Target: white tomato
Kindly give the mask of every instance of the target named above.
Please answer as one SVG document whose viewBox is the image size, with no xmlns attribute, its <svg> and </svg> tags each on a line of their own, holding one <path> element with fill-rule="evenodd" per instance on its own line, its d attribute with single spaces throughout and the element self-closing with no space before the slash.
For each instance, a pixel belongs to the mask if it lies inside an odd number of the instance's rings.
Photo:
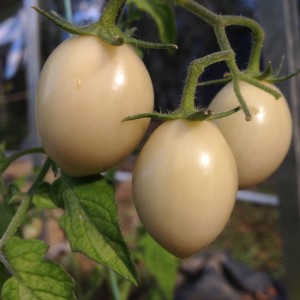
<svg viewBox="0 0 300 300">
<path fill-rule="evenodd" d="M 190 256 L 209 244 L 220 234 L 229 218 L 235 203 L 238 179 L 235 161 L 231 151 L 223 136 L 214 124 L 208 121 L 201 122 L 181 120 L 166 121 L 154 131 L 142 149 L 135 166 L 133 176 L 133 197 L 139 217 L 147 230 L 158 243 L 174 255 L 180 257 Z"/>
<path fill-rule="evenodd" d="M 72 176 L 83 176 L 103 172 L 114 166 L 130 154 L 140 142 L 149 124 L 149 119 L 143 119 L 126 122 L 121 122 L 125 117 L 140 113 L 152 111 L 154 102 L 153 86 L 147 70 L 142 61 L 131 47 L 127 45 L 115 47 L 106 43 L 94 36 L 82 36 L 69 39 L 58 46 L 48 58 L 42 70 L 36 96 L 36 121 L 42 144 L 46 152 L 63 171 Z"/>
<path fill-rule="evenodd" d="M 292 133 L 292 120 L 289 108 L 283 95 L 277 100 L 270 94 L 248 83 L 241 81 L 240 86 L 241 92 L 249 108 L 252 117 L 252 121 L 246 121 L 243 112 L 241 111 L 227 117 L 213 120 L 223 134 L 229 145 L 235 157 L 238 169 L 239 179 L 239 188 L 245 188 L 260 183 L 270 176 L 280 165 L 288 152 L 291 143 Z M 233 83 L 231 82 L 222 88 L 209 105 L 209 109 L 216 113 L 232 109 L 238 105 L 238 101 L 233 89 Z M 273 84 L 265 83 L 268 86 L 280 92 Z"/>
</svg>

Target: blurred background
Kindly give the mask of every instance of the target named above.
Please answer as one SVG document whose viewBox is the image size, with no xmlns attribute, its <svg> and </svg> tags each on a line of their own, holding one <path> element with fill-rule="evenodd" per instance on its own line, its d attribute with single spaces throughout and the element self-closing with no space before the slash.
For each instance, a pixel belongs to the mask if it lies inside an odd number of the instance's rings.
<svg viewBox="0 0 300 300">
<path fill-rule="evenodd" d="M 183 262 L 179 268 L 180 278 L 177 284 L 176 299 L 226 299 L 224 298 L 197 298 L 205 289 L 198 279 L 205 278 L 202 271 L 223 274 L 224 280 L 214 278 L 209 281 L 219 283 L 219 287 L 226 282 L 235 293 L 230 299 L 300 299 L 300 219 L 299 198 L 300 192 L 299 91 L 299 76 L 279 85 L 286 95 L 293 113 L 294 123 L 294 136 L 293 145 L 284 163 L 274 176 L 259 186 L 247 191 L 239 191 L 238 201 L 229 223 L 222 235 L 202 255 Z M 38 146 L 39 142 L 34 119 L 34 98 L 39 72 L 45 60 L 54 48 L 69 36 L 54 25 L 39 16 L 31 7 L 38 6 L 46 10 L 54 10 L 74 23 L 83 25 L 99 19 L 105 0 L 75 0 L 69 1 L 47 0 L 1 0 L 0 7 L 0 143 L 5 143 L 8 152 L 28 147 Z M 218 48 L 212 28 L 186 11 L 176 8 L 176 26 L 178 51 L 174 52 L 151 50 L 143 50 L 142 56 L 153 80 L 155 92 L 155 109 L 163 111 L 175 109 L 179 102 L 188 64 L 194 59 L 216 51 Z M 248 16 L 257 20 L 265 30 L 266 36 L 263 52 L 262 67 L 270 60 L 276 69 L 284 56 L 283 74 L 293 72 L 300 68 L 299 17 L 300 0 L 233 0 L 229 1 L 215 0 L 197 1 L 216 13 Z M 158 31 L 152 18 L 133 7 L 127 7 L 120 18 L 121 24 L 138 26 L 137 36 L 145 40 L 158 41 Z M 229 37 L 237 56 L 237 63 L 241 69 L 246 65 L 251 43 L 251 31 L 241 27 L 235 27 L 228 31 Z M 126 227 L 126 218 L 135 214 L 131 205 L 130 180 L 123 176 L 118 183 L 121 218 L 125 230 L 131 235 L 134 229 Z M 197 103 L 201 106 L 207 106 L 221 86 L 200 87 L 197 91 Z M 219 78 L 227 71 L 225 64 L 219 63 L 208 68 L 200 80 L 209 80 Z M 120 166 L 120 174 L 131 173 L 134 157 Z M 143 299 L 137 291 L 133 299 Z M 216 285 L 208 288 L 217 290 Z M 152 129 L 158 124 L 153 123 Z"/>
</svg>

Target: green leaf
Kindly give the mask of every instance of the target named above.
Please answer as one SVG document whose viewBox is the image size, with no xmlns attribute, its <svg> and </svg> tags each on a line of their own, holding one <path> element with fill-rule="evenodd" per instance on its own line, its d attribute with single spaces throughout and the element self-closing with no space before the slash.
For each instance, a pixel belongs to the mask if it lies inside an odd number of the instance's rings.
<svg viewBox="0 0 300 300">
<path fill-rule="evenodd" d="M 160 40 L 164 43 L 176 43 L 176 26 L 175 15 L 173 7 L 168 3 L 164 1 L 160 0 L 128 0 L 126 4 L 133 4 L 137 6 L 137 8 L 148 13 L 152 17 L 155 22 L 158 29 Z"/>
<path fill-rule="evenodd" d="M 57 206 L 54 202 L 52 198 L 52 193 L 51 184 L 50 184 L 46 182 L 42 182 L 35 191 L 34 195 L 33 196 L 33 200 L 32 200 L 35 206 L 39 208 L 47 208 L 52 209 L 57 208 Z"/>
<path fill-rule="evenodd" d="M 114 271 L 118 273 L 135 284 L 139 281 L 137 273 L 128 248 L 122 236 L 119 225 L 116 204 L 114 198 L 114 191 L 113 187 L 106 179 L 101 176 L 95 176 L 77 179 L 64 175 L 61 178 L 61 185 L 60 190 L 64 203 L 65 212 L 60 222 L 61 226 L 65 231 L 73 251 L 79 251 L 95 261 L 108 266 Z"/>
<path fill-rule="evenodd" d="M 35 240 L 23 240 L 17 237 L 12 237 L 7 243 L 4 249 L 6 264 L 4 265 L 9 266 L 9 270 L 14 275 L 5 282 L 2 290 L 1 299 L 4 300 L 39 300 L 43 299 L 52 300 L 76 299 L 73 291 L 74 289 L 74 282 L 62 267 L 53 262 L 43 258 L 47 249 L 47 245 L 41 241 Z"/>
<path fill-rule="evenodd" d="M 155 242 L 150 235 L 146 234 L 142 236 L 139 243 L 143 251 L 144 262 L 146 267 L 149 272 L 155 279 L 159 287 L 163 297 L 163 299 L 167 299 L 169 300 L 173 299 L 173 294 L 175 285 L 175 281 L 179 262 L 179 260 L 164 249 Z"/>
<path fill-rule="evenodd" d="M 7 203 L 11 203 L 9 204 L 15 203 L 19 203 L 24 196 L 25 195 L 21 190 L 18 184 L 14 182 L 12 182 L 4 192 L 3 194 L 4 200 Z"/>
<path fill-rule="evenodd" d="M 59 178 L 53 182 L 51 186 L 51 192 L 50 190 L 51 196 L 51 198 L 53 202 L 54 202 L 57 207 L 64 208 L 64 203 L 62 191 L 63 190 L 63 186 L 61 178 Z"/>
</svg>

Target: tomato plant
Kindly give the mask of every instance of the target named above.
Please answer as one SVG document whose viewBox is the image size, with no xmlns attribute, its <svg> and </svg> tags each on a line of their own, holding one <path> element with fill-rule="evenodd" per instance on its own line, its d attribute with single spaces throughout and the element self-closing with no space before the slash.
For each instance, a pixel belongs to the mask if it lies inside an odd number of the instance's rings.
<svg viewBox="0 0 300 300">
<path fill-rule="evenodd" d="M 66 174 L 78 177 L 103 172 L 113 167 L 131 153 L 140 142 L 149 124 L 149 119 L 138 120 L 131 122 L 121 122 L 126 116 L 140 112 L 152 111 L 154 98 L 152 83 L 146 68 L 136 53 L 130 46 L 126 45 L 115 47 L 104 42 L 97 37 L 89 36 L 81 36 L 67 40 L 55 49 L 47 60 L 42 70 L 36 96 L 36 120 L 43 147 L 47 153 Z"/>
<path fill-rule="evenodd" d="M 291 138 L 291 118 L 285 99 L 274 85 L 266 82 L 280 82 L 298 73 L 279 78 L 273 74 L 271 63 L 264 71 L 260 70 L 261 54 L 264 32 L 256 21 L 245 17 L 215 14 L 194 0 L 163 0 L 143 1 L 131 0 L 126 2 L 151 14 L 158 26 L 158 31 L 163 41 L 175 41 L 168 38 L 170 32 L 175 32 L 175 5 L 186 9 L 213 27 L 219 47 L 218 51 L 192 61 L 189 66 L 178 109 L 171 113 L 153 112 L 153 86 L 146 68 L 131 46 L 157 49 L 178 48 L 173 44 L 147 42 L 134 38 L 134 28 L 122 30 L 118 20 L 126 0 L 108 0 L 98 21 L 86 26 L 75 26 L 55 13 L 34 8 L 41 14 L 69 33 L 76 35 L 58 46 L 46 61 L 41 73 L 36 95 L 36 120 L 43 147 L 24 149 L 7 157 L 4 144 L 0 144 L 0 178 L 1 206 L 11 213 L 3 222 L 0 244 L 0 275 L 1 299 L 19 300 L 21 290 L 23 298 L 77 299 L 75 282 L 62 266 L 44 259 L 48 245 L 39 240 L 16 237 L 30 210 L 51 209 L 59 208 L 62 212 L 58 221 L 73 252 L 79 252 L 95 262 L 109 267 L 108 278 L 114 299 L 121 299 L 114 271 L 136 285 L 140 282 L 137 270 L 119 225 L 113 180 L 98 174 L 113 167 L 131 153 L 141 141 L 151 118 L 165 121 L 149 138 L 138 157 L 133 176 L 133 196 L 137 211 L 145 227 L 157 242 L 175 256 L 186 258 L 211 243 L 221 232 L 231 214 L 238 186 L 243 187 L 262 181 L 277 168 L 287 152 Z M 144 263 L 158 282 L 164 299 L 171 299 L 176 276 L 177 260 L 155 243 L 146 233 L 141 241 L 135 243 L 138 252 L 137 259 L 145 258 Z M 26 192 L 21 189 L 16 181 L 11 183 L 3 176 L 7 169 L 20 156 L 42 152 L 46 157 L 38 171 Z M 240 71 L 226 29 L 230 26 L 241 26 L 251 30 L 252 42 L 247 69 Z M 200 109 L 195 106 L 195 95 L 198 84 L 225 83 L 230 81 L 234 82 L 226 85 L 213 101 L 209 109 Z M 224 61 L 229 69 L 225 77 L 206 83 L 200 83 L 199 79 L 206 67 Z M 51 169 L 54 179 L 49 181 L 47 175 Z M 151 293 L 152 297 L 162 298 L 156 293 Z M 173 23 L 173 30 L 166 30 Z M 58 166 L 64 172 L 56 172 Z"/>
<path fill-rule="evenodd" d="M 169 251 L 179 257 L 186 257 L 192 255 L 213 241 L 223 229 L 230 216 L 235 200 L 237 188 L 237 171 L 235 161 L 230 149 L 222 135 L 215 125 L 209 121 L 196 122 L 181 120 L 164 122 L 150 137 L 141 151 L 133 173 L 133 196 L 138 214 L 145 227 L 155 240 Z"/>
<path fill-rule="evenodd" d="M 241 92 L 247 103 L 252 117 L 252 121 L 246 121 L 242 112 L 238 112 L 227 117 L 213 120 L 223 134 L 232 150 L 236 160 L 239 174 L 239 186 L 243 188 L 251 186 L 261 182 L 270 176 L 279 166 L 285 157 L 290 146 L 292 135 L 292 123 L 290 111 L 286 101 L 283 95 L 276 101 L 273 96 L 261 89 L 245 82 L 240 82 L 240 86 Z M 237 100 L 233 87 L 233 83 L 231 82 L 222 88 L 212 101 L 209 107 L 213 112 L 218 112 L 230 109 L 236 106 Z M 271 88 L 280 92 L 273 84 L 264 83 Z"/>
</svg>

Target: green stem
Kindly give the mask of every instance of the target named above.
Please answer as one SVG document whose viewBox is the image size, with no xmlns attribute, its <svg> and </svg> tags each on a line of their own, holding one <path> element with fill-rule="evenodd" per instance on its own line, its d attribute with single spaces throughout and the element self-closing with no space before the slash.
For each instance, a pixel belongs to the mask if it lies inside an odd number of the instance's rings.
<svg viewBox="0 0 300 300">
<path fill-rule="evenodd" d="M 220 16 L 214 13 L 198 3 L 192 0 L 178 0 L 174 3 L 178 6 L 182 7 L 187 10 L 191 12 L 199 17 L 205 22 L 211 25 L 212 26 L 216 25 L 215 24 L 220 22 L 221 18 Z"/>
<path fill-rule="evenodd" d="M 264 39 L 265 34 L 264 31 L 260 25 L 254 20 L 253 19 L 239 16 L 223 16 L 223 20 L 226 26 L 238 25 L 248 27 L 252 32 L 252 43 L 248 64 L 247 71 L 249 74 L 253 74 L 255 75 L 260 73 L 260 63 L 262 46 Z"/>
<path fill-rule="evenodd" d="M 3 235 L 0 241 L 0 252 L 2 249 L 10 238 L 14 235 L 22 223 L 25 216 L 30 206 L 31 202 L 34 192 L 37 187 L 41 182 L 47 173 L 51 165 L 51 161 L 48 157 L 41 169 L 35 180 L 32 185 L 27 194 L 18 208 L 17 212 L 16 213 L 4 234 Z"/>
<path fill-rule="evenodd" d="M 277 91 L 269 87 L 262 82 L 251 77 L 246 75 L 247 74 L 241 73 L 240 75 L 240 79 L 244 81 L 265 91 L 273 96 L 274 96 L 275 99 L 279 99 L 281 96 L 281 94 Z"/>
<path fill-rule="evenodd" d="M 212 64 L 222 61 L 231 62 L 235 62 L 235 56 L 234 51 L 231 50 L 227 51 L 222 51 L 210 54 L 204 57 L 195 60 L 191 62 L 189 66 L 181 101 L 179 108 L 175 111 L 167 114 L 155 112 L 151 113 L 146 113 L 130 116 L 124 119 L 124 121 L 127 121 L 144 118 L 149 118 L 166 121 L 166 120 L 185 119 L 196 121 L 203 120 L 211 118 L 210 112 L 205 110 L 196 108 L 194 99 L 197 86 L 199 85 L 198 80 L 201 75 L 204 71 L 206 67 Z M 237 111 L 233 111 L 228 113 L 233 113 Z"/>
<path fill-rule="evenodd" d="M 232 49 L 226 33 L 226 27 L 235 25 L 244 26 L 250 28 L 252 32 L 252 45 L 247 70 L 247 74 L 252 75 L 256 75 L 260 73 L 260 63 L 262 43 L 264 39 L 264 31 L 258 23 L 252 19 L 239 16 L 226 16 L 218 15 L 210 11 L 195 1 L 193 0 L 176 0 L 176 5 L 180 6 L 191 12 L 207 23 L 213 26 L 218 43 L 222 51 L 233 51 Z M 247 120 L 251 120 L 251 114 L 243 97 L 240 92 L 239 84 L 239 80 L 242 76 L 235 61 L 235 60 L 230 59 L 226 61 L 232 75 L 232 77 L 236 94 Z M 243 79 L 244 80 L 250 82 L 250 79 L 245 80 L 246 74 Z M 274 90 L 270 91 L 274 96 Z"/>
<path fill-rule="evenodd" d="M 1 167 L 0 172 L 4 172 L 9 166 L 10 164 L 16 160 L 21 157 L 29 154 L 40 153 L 45 153 L 44 149 L 40 147 L 34 147 L 36 148 L 32 148 L 26 149 L 16 152 L 6 159 L 6 161 Z"/>
<path fill-rule="evenodd" d="M 236 94 L 244 113 L 247 120 L 251 120 L 251 115 L 247 106 L 247 105 L 240 92 L 238 79 L 240 72 L 234 58 L 234 53 L 232 49 L 226 33 L 225 29 L 227 25 L 233 25 L 233 21 L 230 17 L 224 18 L 224 16 L 220 16 L 210 11 L 201 5 L 196 2 L 192 0 L 178 0 L 177 5 L 181 6 L 190 11 L 205 21 L 209 24 L 213 26 L 216 37 L 221 50 L 223 51 L 227 51 L 231 53 L 231 57 L 225 60 L 234 80 L 234 85 Z M 236 19 L 241 23 L 241 18 Z M 190 99 L 187 101 L 191 101 Z"/>
<path fill-rule="evenodd" d="M 236 63 L 235 59 L 229 59 L 231 60 L 227 60 L 227 65 L 230 70 L 232 76 L 234 88 L 235 93 L 245 115 L 246 120 L 251 120 L 251 114 L 248 107 L 246 102 L 243 97 L 240 91 L 239 80 L 241 73 Z M 219 44 L 221 49 L 225 50 L 226 49 L 232 49 L 226 34 L 225 27 L 221 25 L 217 25 L 219 26 L 215 26 L 215 33 Z"/>
<path fill-rule="evenodd" d="M 138 119 L 147 118 L 149 118 L 162 121 L 173 120 L 175 120 L 181 118 L 179 114 L 178 114 L 176 110 L 174 113 L 161 113 L 157 112 L 143 113 L 129 116 L 123 119 L 123 121 L 130 121 Z"/>
<path fill-rule="evenodd" d="M 13 276 L 17 275 L 16 274 L 16 273 L 12 267 L 7 260 L 4 254 L 0 252 L 0 261 L 5 267 L 8 272 Z"/>
<path fill-rule="evenodd" d="M 101 17 L 100 18 L 99 22 L 103 24 L 111 25 L 115 25 L 118 15 L 123 6 L 126 1 L 127 0 L 110 0 L 106 5 L 103 10 L 103 13 Z"/>
<path fill-rule="evenodd" d="M 130 37 L 126 38 L 125 36 L 124 40 L 127 44 L 131 44 L 136 47 L 148 48 L 153 49 L 170 49 L 168 48 L 178 49 L 178 46 L 175 44 L 168 44 L 160 43 L 148 42 L 133 38 L 134 37 Z"/>
<path fill-rule="evenodd" d="M 224 117 L 229 116 L 239 111 L 242 108 L 239 106 L 233 109 L 219 113 L 217 113 L 211 112 L 210 116 L 206 119 L 208 120 L 212 120 L 219 119 Z"/>
<path fill-rule="evenodd" d="M 113 297 L 114 300 L 121 300 L 121 299 L 118 286 L 116 274 L 110 269 L 108 271 L 109 275 L 109 279 L 111 287 L 111 289 Z"/>
<path fill-rule="evenodd" d="M 234 78 L 233 80 L 233 84 L 234 90 L 239 102 L 240 103 L 245 115 L 245 119 L 248 121 L 250 121 L 252 117 L 251 118 L 251 114 L 247 105 L 240 90 L 239 80 Z"/>
<path fill-rule="evenodd" d="M 209 80 L 204 82 L 200 82 L 198 85 L 199 86 L 206 86 L 220 84 L 225 84 L 231 81 L 232 80 L 232 76 L 223 78 L 214 80 Z"/>
<path fill-rule="evenodd" d="M 260 25 L 256 21 L 252 19 L 240 16 L 233 16 L 229 15 L 225 16 L 216 14 L 210 11 L 198 3 L 193 0 L 176 0 L 176 5 L 180 6 L 186 9 L 196 15 L 201 19 L 215 28 L 218 27 L 220 28 L 220 26 L 224 28 L 228 26 L 236 26 L 236 25 L 248 27 L 252 32 L 252 45 L 248 64 L 247 71 L 252 74 L 257 74 L 260 70 L 260 62 L 262 45 L 264 38 L 264 32 Z M 221 45 L 221 50 L 228 50 L 228 48 Z"/>
<path fill-rule="evenodd" d="M 221 24 L 216 24 L 214 27 L 214 31 L 219 45 L 221 50 L 232 50 L 231 46 L 229 41 L 225 30 L 225 26 L 224 25 L 220 23 Z"/>
<path fill-rule="evenodd" d="M 217 52 L 195 60 L 191 62 L 190 66 L 189 66 L 182 97 L 181 104 L 178 110 L 186 113 L 191 113 L 195 112 L 195 108 L 194 99 L 196 89 L 198 85 L 198 79 L 205 69 L 209 65 L 222 61 L 234 61 L 235 54 L 231 49 L 227 51 L 223 51 Z"/>
</svg>

